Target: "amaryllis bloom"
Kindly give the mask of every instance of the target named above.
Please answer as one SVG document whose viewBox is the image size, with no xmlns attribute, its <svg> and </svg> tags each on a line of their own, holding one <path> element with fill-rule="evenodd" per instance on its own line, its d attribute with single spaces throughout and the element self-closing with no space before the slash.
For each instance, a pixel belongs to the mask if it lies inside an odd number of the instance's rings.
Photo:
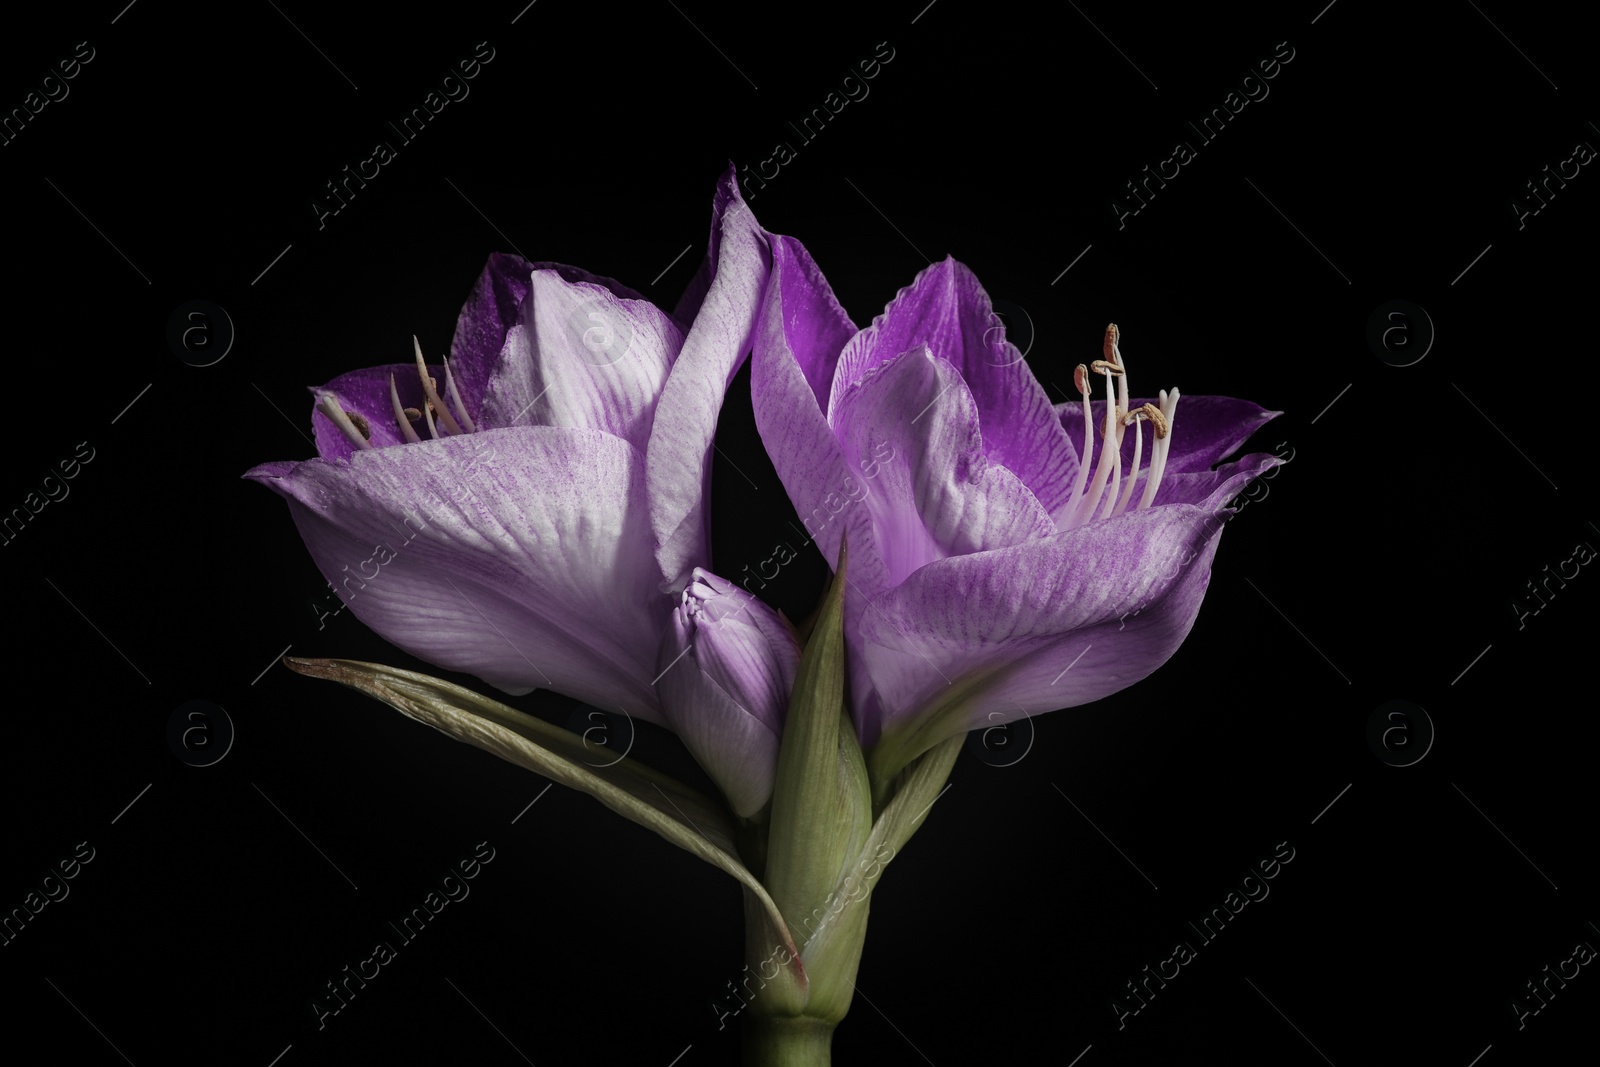
<svg viewBox="0 0 1600 1067">
<path fill-rule="evenodd" d="M 784 718 L 800 660 L 798 637 L 775 611 L 739 587 L 700 568 L 695 568 L 661 643 L 659 683 L 666 720 L 726 796 L 735 814 L 746 818 L 756 814 L 771 797 Z"/>
<path fill-rule="evenodd" d="M 493 255 L 461 311 L 448 361 L 429 365 L 417 346 L 413 361 L 348 372 L 314 390 L 317 458 L 259 465 L 245 475 L 281 493 L 316 564 L 357 617 L 392 643 L 435 665 L 472 674 L 511 694 L 547 687 L 597 706 L 661 722 L 656 655 L 674 604 L 661 588 L 705 558 L 704 476 L 719 406 L 706 403 L 704 381 L 722 382 L 748 349 L 750 327 L 768 269 L 764 242 L 729 172 L 718 186 L 708 258 L 673 315 L 613 280 L 561 265 Z M 646 489 L 651 461 L 694 473 L 657 498 Z M 656 522 L 668 526 L 681 559 L 671 573 L 657 564 Z"/>
<path fill-rule="evenodd" d="M 1107 399 L 1055 406 L 996 323 L 986 294 L 968 269 L 951 258 L 928 267 L 863 331 L 851 324 L 807 251 L 793 238 L 769 235 L 774 260 L 753 350 L 752 391 L 757 427 L 799 516 L 829 561 L 836 564 L 841 538 L 847 534 L 850 557 L 845 613 L 853 707 L 860 736 L 880 777 L 956 732 L 1094 701 L 1143 679 L 1171 656 L 1188 633 L 1201 604 L 1228 501 L 1279 460 L 1261 453 L 1212 469 L 1277 412 L 1224 397 L 1133 397 L 1113 326 L 1093 370 L 1079 367 L 1079 386 L 1099 388 Z"/>
</svg>

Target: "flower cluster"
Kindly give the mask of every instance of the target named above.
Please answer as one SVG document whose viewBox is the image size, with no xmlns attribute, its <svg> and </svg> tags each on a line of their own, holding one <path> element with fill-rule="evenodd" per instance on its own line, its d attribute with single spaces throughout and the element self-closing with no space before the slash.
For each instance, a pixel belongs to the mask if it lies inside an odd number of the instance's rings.
<svg viewBox="0 0 1600 1067">
<path fill-rule="evenodd" d="M 1079 402 L 1055 405 L 993 321 L 989 299 L 970 270 L 951 258 L 929 266 L 864 329 L 851 322 L 803 245 L 760 228 L 728 171 L 717 187 L 708 255 L 688 291 L 670 313 L 618 282 L 567 266 L 493 255 L 463 307 L 448 356 L 433 364 L 416 344 L 411 361 L 349 372 L 313 390 L 316 458 L 259 465 L 246 475 L 283 495 L 310 554 L 331 583 L 403 530 L 411 534 L 350 609 L 374 630 L 418 658 L 518 695 L 543 687 L 674 730 L 716 783 L 734 816 L 755 818 L 771 801 L 803 644 L 786 619 L 713 569 L 708 530 L 711 449 L 725 390 L 748 357 L 757 429 L 792 503 L 834 568 L 847 541 L 850 561 L 842 608 L 848 714 L 876 787 L 939 744 L 970 729 L 1096 700 L 1146 677 L 1172 655 L 1195 622 L 1230 499 L 1280 460 L 1260 453 L 1221 463 L 1276 412 L 1226 397 L 1133 394 L 1119 328 L 1108 326 L 1098 360 L 1077 368 Z"/>
</svg>

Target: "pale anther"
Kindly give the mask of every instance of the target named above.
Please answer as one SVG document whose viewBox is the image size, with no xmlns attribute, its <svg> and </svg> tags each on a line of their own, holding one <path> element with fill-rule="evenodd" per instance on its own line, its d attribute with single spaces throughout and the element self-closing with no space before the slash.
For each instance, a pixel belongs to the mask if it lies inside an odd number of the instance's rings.
<svg viewBox="0 0 1600 1067">
<path fill-rule="evenodd" d="M 317 406 L 354 445 L 361 449 L 370 449 L 374 447 L 368 438 L 361 433 L 348 415 L 341 407 L 332 393 L 324 393 Z"/>
<path fill-rule="evenodd" d="M 425 395 L 433 412 L 437 413 L 446 428 L 450 433 L 459 435 L 465 432 L 448 409 L 437 391 L 437 382 L 428 375 L 423 355 L 420 348 L 420 341 L 414 336 L 415 359 Z M 430 417 L 430 430 L 433 422 Z"/>
<path fill-rule="evenodd" d="M 420 443 L 420 438 L 409 423 L 420 417 L 420 413 L 413 414 L 414 409 L 402 408 L 399 400 L 395 376 L 390 374 L 390 393 L 391 403 L 397 424 L 405 440 L 411 443 Z"/>
</svg>

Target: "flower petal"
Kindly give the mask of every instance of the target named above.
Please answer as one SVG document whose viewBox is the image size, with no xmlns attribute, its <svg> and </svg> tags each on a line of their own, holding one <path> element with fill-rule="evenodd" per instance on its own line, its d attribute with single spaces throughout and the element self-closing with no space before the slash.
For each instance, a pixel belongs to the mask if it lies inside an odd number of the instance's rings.
<svg viewBox="0 0 1600 1067">
<path fill-rule="evenodd" d="M 553 270 L 569 284 L 587 283 L 602 287 L 621 299 L 644 301 L 643 295 L 609 278 L 556 262 L 530 262 L 515 254 L 493 253 L 460 311 L 451 347 L 451 368 L 469 415 L 478 420 L 490 379 L 510 329 L 520 321 L 519 308 L 528 293 L 532 272 L 539 270 Z"/>
<path fill-rule="evenodd" d="M 882 730 L 905 729 L 954 694 L 964 695 L 954 713 L 917 740 L 919 751 L 959 731 L 1096 700 L 1149 675 L 1177 649 L 1197 614 L 1224 517 L 1214 510 L 1184 504 L 1129 513 L 1001 550 L 945 559 L 918 570 L 905 583 L 877 597 L 862 621 L 862 656 L 880 701 L 860 725 L 866 745 Z M 986 674 L 988 682 L 974 688 L 962 683 Z"/>
<path fill-rule="evenodd" d="M 825 415 L 805 367 L 831 361 L 846 331 L 831 302 L 818 288 L 825 284 L 797 241 L 774 237 L 773 267 L 755 331 L 751 375 L 753 414 L 763 445 L 805 529 L 831 566 L 837 568 L 841 540 L 847 533 L 852 562 L 844 603 L 845 633 L 855 634 L 868 598 L 866 590 L 878 591 L 889 586 L 889 573 L 869 511 L 857 506 L 861 481 L 877 472 L 871 461 L 865 467 L 850 464 Z M 850 665 L 849 674 L 855 707 L 869 698 L 871 685 L 860 666 Z"/>
<path fill-rule="evenodd" d="M 873 518 L 890 583 L 897 585 L 918 568 L 937 559 L 1004 547 L 1056 532 L 1050 516 L 1013 472 L 986 457 L 976 403 L 956 368 L 923 345 L 876 366 L 839 396 L 832 413 L 833 429 L 844 446 L 846 463 L 863 467 L 874 463 L 876 477 L 860 481 L 863 500 Z"/>
<path fill-rule="evenodd" d="M 662 642 L 657 683 L 665 720 L 722 789 L 737 815 L 748 818 L 760 810 L 771 796 L 784 717 L 801 655 L 795 636 L 772 609 L 730 583 L 697 567 Z"/>
<path fill-rule="evenodd" d="M 526 295 L 533 266 L 519 255 L 494 253 L 488 261 L 460 311 L 451 345 L 452 373 L 470 417 L 478 419 L 489 378 L 503 346 L 507 331 L 517 322 L 517 309 Z"/>
<path fill-rule="evenodd" d="M 808 252 L 797 239 L 771 234 L 775 276 L 780 260 L 783 268 L 781 276 L 784 337 L 815 397 L 819 411 L 827 412 L 840 354 L 844 346 L 858 331 L 838 302 L 829 284 Z"/>
<path fill-rule="evenodd" d="M 976 403 L 986 455 L 1014 472 L 1052 516 L 1065 511 L 1076 471 L 1073 448 L 1045 391 L 1014 346 L 1004 340 L 1004 329 L 980 283 L 967 267 L 949 258 L 925 268 L 910 286 L 900 291 L 874 323 L 846 344 L 840 356 L 829 402 L 829 421 L 837 426 L 833 413 L 845 390 L 876 366 L 922 344 L 956 367 Z"/>
<path fill-rule="evenodd" d="M 518 427 L 360 452 L 347 461 L 311 460 L 290 466 L 269 463 L 246 474 L 287 498 L 297 527 L 316 563 L 357 617 L 391 642 L 429 663 L 472 674 L 512 694 L 546 687 L 598 706 L 659 722 L 659 707 L 650 682 L 670 604 L 657 594 L 643 486 L 643 458 L 624 440 L 590 429 Z"/>
<path fill-rule="evenodd" d="M 1196 396 L 1182 395 L 1177 406 L 1166 468 L 1166 477 L 1177 472 L 1204 471 L 1233 453 L 1259 428 L 1284 413 L 1265 409 L 1249 401 L 1219 396 Z M 1055 406 L 1057 415 L 1074 447 L 1074 454 L 1081 450 L 1083 430 L 1081 400 Z M 1124 473 L 1131 455 L 1133 435 L 1125 433 L 1122 448 Z M 1100 425 L 1105 413 L 1104 399 L 1090 404 L 1096 424 Z M 1131 408 L 1136 409 L 1146 403 L 1160 405 L 1156 398 L 1130 399 Z M 1150 456 L 1150 436 L 1147 432 L 1144 456 L 1146 467 Z"/>
<path fill-rule="evenodd" d="M 570 282 L 554 269 L 534 270 L 520 312 L 522 320 L 511 328 L 488 384 L 482 419 L 486 426 L 539 425 L 594 428 L 627 440 L 643 453 L 662 386 L 684 340 L 675 322 L 648 301 L 621 298 L 603 286 L 587 281 Z"/>
<path fill-rule="evenodd" d="M 694 566 L 710 563 L 708 498 L 713 440 L 725 392 L 749 351 L 753 326 L 770 269 L 770 254 L 760 227 L 738 193 L 736 177 L 730 168 L 721 180 L 716 201 L 711 255 L 715 262 L 713 276 L 661 394 L 646 452 L 651 521 L 665 592 L 681 592 Z"/>
<path fill-rule="evenodd" d="M 1222 464 L 1215 470 L 1200 470 L 1176 473 L 1166 472 L 1152 504 L 1156 507 L 1172 504 L 1191 504 L 1215 510 L 1221 510 L 1267 471 L 1282 464 L 1282 458 L 1265 453 L 1251 453 L 1235 461 Z"/>
</svg>

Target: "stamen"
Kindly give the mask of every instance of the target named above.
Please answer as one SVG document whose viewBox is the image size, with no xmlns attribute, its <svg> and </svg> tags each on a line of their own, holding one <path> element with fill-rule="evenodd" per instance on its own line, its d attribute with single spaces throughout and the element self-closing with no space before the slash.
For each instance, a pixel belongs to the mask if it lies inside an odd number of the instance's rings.
<svg viewBox="0 0 1600 1067">
<path fill-rule="evenodd" d="M 349 416 L 340 406 L 333 393 L 324 393 L 318 404 L 318 408 L 336 425 L 352 444 L 361 449 L 370 449 L 374 447 L 368 438 L 358 429 Z"/>
<path fill-rule="evenodd" d="M 410 424 L 409 414 L 412 409 L 403 409 L 399 399 L 394 374 L 390 374 L 390 395 L 396 421 L 406 441 L 413 443 L 420 443 L 420 438 Z"/>
<path fill-rule="evenodd" d="M 1151 422 L 1154 438 L 1143 492 L 1133 511 L 1150 507 L 1156 497 L 1170 450 L 1179 390 L 1159 391 L 1159 404 L 1147 402 L 1131 411 L 1128 369 L 1120 347 L 1120 329 L 1114 322 L 1106 327 L 1102 349 L 1103 359 L 1075 368 L 1074 382 L 1081 394 L 1085 427 L 1083 447 L 1064 526 L 1067 530 L 1096 519 L 1120 515 L 1130 508 L 1143 463 L 1143 422 Z M 1106 379 L 1105 418 L 1099 425 L 1094 425 L 1088 374 L 1099 373 Z M 1121 447 L 1128 426 L 1134 427 L 1134 445 L 1126 486 L 1121 483 Z M 1092 479 L 1086 482 L 1096 431 L 1101 440 L 1101 450 Z"/>
<path fill-rule="evenodd" d="M 1151 506 L 1163 475 L 1171 442 L 1179 391 L 1175 388 L 1169 392 L 1164 390 L 1160 393 L 1162 421 L 1158 423 L 1158 439 L 1154 448 L 1149 479 L 1137 509 L 1143 509 Z"/>
<path fill-rule="evenodd" d="M 1104 497 L 1104 503 L 1099 514 L 1099 518 L 1108 518 L 1114 512 L 1119 492 L 1121 476 L 1120 440 L 1115 445 L 1114 454 L 1115 458 L 1112 467 L 1112 472 L 1108 490 Z M 1114 437 L 1121 437 L 1120 423 L 1113 431 Z M 1137 471 L 1130 471 L 1130 482 L 1132 475 Z"/>
<path fill-rule="evenodd" d="M 1087 522 L 1093 517 L 1103 495 L 1110 468 L 1114 461 L 1114 450 L 1102 442 L 1100 459 L 1088 494 L 1075 517 L 1074 526 Z M 1116 414 L 1111 376 L 1108 372 L 1105 376 L 1106 388 L 1105 436 L 1109 439 L 1115 439 L 1113 424 Z"/>
<path fill-rule="evenodd" d="M 431 403 L 425 402 L 422 409 L 422 413 L 428 427 L 431 439 L 439 439 L 439 434 L 432 415 L 432 407 Z"/>
<path fill-rule="evenodd" d="M 1116 407 L 1116 417 L 1107 424 L 1106 441 L 1113 451 L 1114 460 L 1109 490 L 1099 517 L 1108 518 L 1114 512 L 1120 489 L 1121 449 L 1128 406 L 1128 378 L 1125 365 L 1116 344 L 1118 334 L 1114 323 L 1108 328 L 1106 340 L 1110 343 L 1113 360 L 1122 371 L 1117 376 L 1118 401 Z M 1130 470 L 1130 485 L 1137 473 L 1137 462 Z"/>
<path fill-rule="evenodd" d="M 415 357 L 420 379 L 430 407 L 437 413 L 444 425 L 450 433 L 459 435 L 465 432 L 449 411 L 437 391 L 435 380 L 428 375 L 418 339 L 414 336 Z M 430 430 L 434 429 L 431 415 L 429 419 Z"/>
<path fill-rule="evenodd" d="M 1112 514 L 1119 515 L 1126 511 L 1133 494 L 1139 471 L 1142 455 L 1142 429 L 1140 424 L 1150 418 L 1150 412 L 1155 411 L 1156 417 L 1160 417 L 1159 412 L 1151 405 L 1147 403 L 1140 408 L 1125 415 L 1123 421 L 1134 426 L 1135 442 L 1129 476 L 1126 486 L 1118 503 Z"/>
<path fill-rule="evenodd" d="M 1126 364 L 1117 343 L 1120 335 L 1118 330 L 1110 337 L 1113 361 L 1123 370 L 1118 379 L 1118 407 L 1120 412 L 1127 413 L 1130 407 L 1129 391 L 1130 387 Z M 1117 439 L 1119 448 L 1123 436 L 1122 429 L 1124 424 L 1119 422 L 1118 426 Z M 1115 331 L 1115 324 L 1112 324 L 1109 332 Z"/>
<path fill-rule="evenodd" d="M 448 390 L 459 414 L 461 423 L 465 428 L 467 432 L 476 432 L 476 426 L 468 413 L 455 384 L 448 359 L 443 357 Z"/>
<path fill-rule="evenodd" d="M 1093 445 L 1093 423 L 1088 372 L 1084 365 L 1078 364 L 1074 372 L 1074 383 L 1080 392 L 1084 425 L 1084 441 L 1067 513 L 1069 523 L 1074 519 L 1087 480 Z"/>
</svg>

